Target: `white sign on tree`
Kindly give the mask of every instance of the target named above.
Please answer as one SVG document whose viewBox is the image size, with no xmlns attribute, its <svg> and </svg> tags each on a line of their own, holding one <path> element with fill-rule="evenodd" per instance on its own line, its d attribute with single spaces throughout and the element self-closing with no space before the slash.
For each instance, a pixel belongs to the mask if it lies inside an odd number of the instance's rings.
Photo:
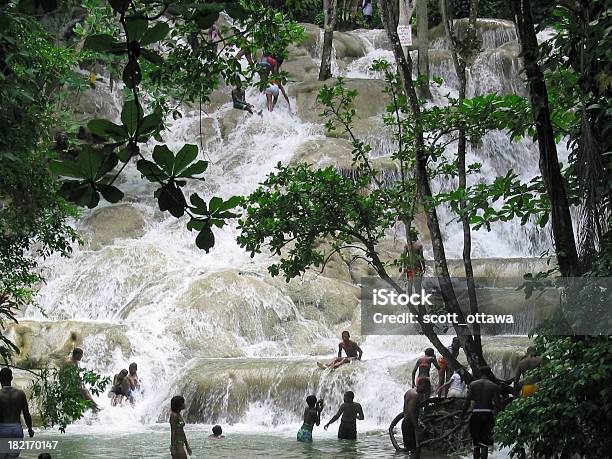
<svg viewBox="0 0 612 459">
<path fill-rule="evenodd" d="M 411 25 L 399 25 L 397 29 L 397 31 L 399 38 L 401 46 L 408 46 L 412 45 L 412 32 Z"/>
</svg>

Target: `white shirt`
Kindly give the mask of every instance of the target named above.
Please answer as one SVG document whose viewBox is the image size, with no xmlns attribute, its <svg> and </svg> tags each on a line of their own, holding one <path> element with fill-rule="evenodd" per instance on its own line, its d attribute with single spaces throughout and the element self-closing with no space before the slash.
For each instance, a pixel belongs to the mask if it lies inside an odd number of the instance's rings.
<svg viewBox="0 0 612 459">
<path fill-rule="evenodd" d="M 453 389 L 462 392 L 466 389 L 466 385 L 465 384 L 461 379 L 460 375 L 457 373 L 453 373 L 453 374 L 450 379 L 451 382 L 450 389 Z"/>
</svg>

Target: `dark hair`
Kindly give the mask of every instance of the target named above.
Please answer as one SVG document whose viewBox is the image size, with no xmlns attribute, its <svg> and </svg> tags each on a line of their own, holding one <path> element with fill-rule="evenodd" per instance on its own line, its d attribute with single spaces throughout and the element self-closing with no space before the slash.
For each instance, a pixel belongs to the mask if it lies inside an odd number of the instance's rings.
<svg viewBox="0 0 612 459">
<path fill-rule="evenodd" d="M 307 395 L 306 401 L 307 405 L 312 408 L 313 407 L 314 407 L 317 401 L 317 397 L 313 395 L 309 395 L 308 397 Z"/>
<path fill-rule="evenodd" d="M 38 455 L 38 459 L 52 459 L 51 455 L 48 453 L 41 453 Z"/>
<path fill-rule="evenodd" d="M 479 376 L 481 377 L 485 377 L 491 379 L 493 375 L 492 374 L 491 368 L 488 366 L 485 365 L 483 366 L 478 367 Z"/>
<path fill-rule="evenodd" d="M 354 399 L 354 393 L 351 391 L 347 391 L 346 393 L 345 391 L 344 398 L 345 402 L 352 402 Z"/>
<path fill-rule="evenodd" d="M 170 403 L 171 405 L 171 411 L 178 413 L 181 409 L 183 409 L 185 402 L 185 400 L 183 396 L 177 395 L 172 398 Z"/>
<path fill-rule="evenodd" d="M 350 335 L 349 331 L 345 331 L 347 330 L 343 331 L 342 330 L 341 336 L 342 336 L 346 333 L 350 339 Z"/>
<path fill-rule="evenodd" d="M 75 348 L 74 348 L 72 352 L 72 356 L 75 357 L 78 355 L 81 355 L 81 357 L 84 353 L 82 349 L 77 347 Z"/>
<path fill-rule="evenodd" d="M 129 365 L 129 370 L 131 371 L 133 369 L 137 369 L 137 364 L 134 362 Z"/>
<path fill-rule="evenodd" d="M 13 378 L 11 369 L 7 367 L 3 367 L 0 371 L 0 382 L 3 383 L 10 384 Z"/>
<path fill-rule="evenodd" d="M 426 348 L 425 351 L 425 355 L 430 356 L 435 356 L 435 354 L 434 349 L 430 348 Z"/>
<path fill-rule="evenodd" d="M 123 378 L 128 375 L 128 370 L 124 369 L 122 369 L 119 373 L 118 375 Z"/>
<path fill-rule="evenodd" d="M 218 436 L 221 435 L 222 435 L 222 429 L 220 425 L 215 425 L 212 429 L 213 434 Z"/>
<path fill-rule="evenodd" d="M 536 350 L 535 346 L 529 346 L 526 351 L 527 356 L 536 356 L 538 355 Z"/>
</svg>

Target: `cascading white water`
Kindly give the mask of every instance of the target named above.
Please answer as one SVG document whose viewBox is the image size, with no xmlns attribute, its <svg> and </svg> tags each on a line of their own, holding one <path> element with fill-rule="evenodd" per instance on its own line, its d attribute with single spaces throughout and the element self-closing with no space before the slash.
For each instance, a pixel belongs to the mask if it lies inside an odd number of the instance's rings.
<svg viewBox="0 0 612 459">
<path fill-rule="evenodd" d="M 187 397 L 187 418 L 192 421 L 232 423 L 242 430 L 273 429 L 295 433 L 306 395 L 313 392 L 327 400 L 327 416 L 340 403 L 343 391 L 353 389 L 367 416 L 360 430 L 384 428 L 400 409 L 415 357 L 429 343 L 422 337 L 368 337 L 361 342 L 365 360 L 334 372 L 316 369 L 315 360 L 329 359 L 336 350 L 339 332 L 359 321 L 355 286 L 343 280 L 311 277 L 286 284 L 265 274 L 271 258 L 265 254 L 252 258 L 236 244 L 236 223 L 215 232 L 216 244 L 208 255 L 195 248 L 195 235 L 185 229 L 185 223 L 159 211 L 152 196 L 155 186 L 142 180 L 133 163 L 127 167 L 118 186 L 126 193 L 125 204 L 82 214 L 88 220 L 76 226 L 86 232 L 99 220 L 96 231 L 84 247 L 76 247 L 70 260 L 53 256 L 44 263 L 47 282 L 40 290 L 39 300 L 50 321 L 77 320 L 101 327 L 113 327 L 115 335 L 96 333 L 83 334 L 84 365 L 109 376 L 136 361 L 145 390 L 135 407 L 110 408 L 108 398 L 100 398 L 105 409 L 97 418 L 86 417 L 90 430 L 138 430 L 138 426 L 166 419 L 170 397 L 181 392 Z M 190 183 L 187 195 L 196 190 L 206 197 L 244 195 L 251 193 L 278 162 L 289 162 L 297 149 L 307 141 L 325 139 L 321 126 L 305 123 L 289 112 L 281 99 L 276 110 L 260 117 L 233 110 L 229 102 L 203 116 L 204 139 L 199 139 L 201 113 L 191 109 L 164 134 L 168 146 L 176 152 L 184 143 L 203 142 L 203 156 L 211 162 L 204 182 Z M 522 178 L 530 178 L 537 169 L 537 159 L 531 142 L 511 143 L 503 133 L 490 133 L 479 147 L 469 151 L 468 162 L 483 162 L 483 173 L 470 179 L 475 181 L 496 176 L 512 166 Z M 493 227 L 492 233 L 474 233 L 474 257 L 534 256 L 550 243 L 544 232 L 512 223 Z M 493 90 L 523 90 L 516 71 L 502 73 L 494 51 L 486 49 L 470 70 L 470 91 L 477 94 Z M 357 34 L 368 54 L 350 63 L 343 72 L 348 77 L 379 78 L 367 69 L 375 59 L 393 60 L 391 52 L 379 48 L 380 33 L 369 31 Z M 460 255 L 462 241 L 454 226 L 444 226 L 448 255 Z M 452 69 L 446 63 L 431 67 L 447 81 L 437 95 L 453 90 Z M 141 225 L 134 235 L 125 235 L 119 230 L 128 221 L 114 213 L 120 208 Z M 374 135 L 370 140 L 379 144 L 378 154 L 388 154 L 394 146 L 385 135 Z M 265 99 L 254 90 L 248 92 L 246 99 L 265 111 Z M 507 45 L 505 28 L 501 38 L 493 34 L 484 41 L 497 48 Z M 34 307 L 25 313 L 26 318 L 45 320 Z M 442 222 L 451 221 L 450 211 L 441 211 Z M 116 236 L 103 238 L 104 231 Z"/>
</svg>

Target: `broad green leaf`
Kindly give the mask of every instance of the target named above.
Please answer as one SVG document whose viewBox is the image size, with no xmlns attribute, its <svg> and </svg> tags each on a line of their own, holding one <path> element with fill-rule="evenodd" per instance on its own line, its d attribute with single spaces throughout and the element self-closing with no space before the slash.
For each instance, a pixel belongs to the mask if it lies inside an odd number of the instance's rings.
<svg viewBox="0 0 612 459">
<path fill-rule="evenodd" d="M 147 49 L 142 49 L 141 52 L 141 56 L 143 57 L 150 62 L 156 65 L 161 65 L 164 61 L 161 55 L 154 51 Z"/>
<path fill-rule="evenodd" d="M 161 128 L 162 126 L 162 119 L 161 115 L 157 112 L 153 112 L 143 118 L 140 124 L 139 134 L 148 134 Z"/>
<path fill-rule="evenodd" d="M 127 132 L 124 127 L 111 122 L 105 119 L 96 119 L 88 122 L 87 127 L 90 132 L 100 137 L 105 138 L 113 138 L 117 140 L 121 140 L 127 138 Z"/>
<path fill-rule="evenodd" d="M 98 175 L 99 170 L 103 160 L 102 155 L 94 150 L 87 148 L 82 151 L 78 156 L 76 161 L 83 175 L 82 176 L 92 181 L 95 181 Z"/>
<path fill-rule="evenodd" d="M 190 196 L 190 201 L 196 210 L 197 209 L 196 213 L 202 214 L 206 214 L 207 212 L 207 206 L 206 202 L 197 194 L 195 193 Z"/>
<path fill-rule="evenodd" d="M 103 53 L 110 53 L 113 48 L 117 43 L 112 36 L 105 34 L 98 34 L 96 35 L 90 35 L 85 39 L 84 48 L 90 50 Z"/>
<path fill-rule="evenodd" d="M 170 27 L 164 22 L 159 22 L 145 32 L 140 42 L 143 47 L 162 40 L 164 39 L 170 30 Z"/>
<path fill-rule="evenodd" d="M 195 21 L 198 26 L 204 29 L 208 29 L 217 21 L 219 17 L 219 13 L 212 13 L 208 14 L 197 14 L 195 17 Z"/>
<path fill-rule="evenodd" d="M 138 120 L 142 118 L 142 108 L 138 106 L 134 99 L 131 99 L 124 102 L 123 108 L 121 114 L 121 119 L 129 134 L 133 135 L 136 131 Z"/>
<path fill-rule="evenodd" d="M 177 154 L 174 163 L 174 167 L 173 172 L 175 176 L 179 176 L 182 171 L 188 166 L 197 158 L 198 152 L 198 146 L 191 144 L 185 144 Z"/>
<path fill-rule="evenodd" d="M 164 172 L 154 163 L 150 161 L 144 160 L 139 160 L 137 163 L 137 168 L 141 174 L 145 176 L 148 180 L 152 182 L 156 182 L 163 181 L 168 179 L 168 175 Z"/>
<path fill-rule="evenodd" d="M 167 211 L 172 215 L 178 218 L 183 216 L 185 211 L 186 203 L 184 196 L 180 188 L 171 183 L 162 187 L 158 196 L 158 203 L 160 210 Z"/>
<path fill-rule="evenodd" d="M 117 13 L 122 14 L 126 11 L 129 6 L 130 2 L 130 0 L 108 0 L 111 6 Z"/>
<path fill-rule="evenodd" d="M 52 172 L 60 176 L 69 177 L 80 178 L 84 178 L 81 170 L 76 162 L 72 160 L 67 160 L 63 161 L 59 160 L 54 160 L 50 162 L 49 167 Z"/>
<path fill-rule="evenodd" d="M 126 86 L 130 89 L 132 89 L 138 85 L 139 85 L 142 79 L 142 75 L 140 67 L 136 60 L 131 60 L 125 67 L 122 76 L 122 80 Z"/>
<path fill-rule="evenodd" d="M 193 219 L 189 221 L 187 225 L 187 229 L 190 231 L 195 230 L 199 232 L 203 230 L 207 223 L 205 221 Z"/>
<path fill-rule="evenodd" d="M 200 232 L 196 238 L 196 244 L 198 248 L 204 250 L 208 253 L 209 251 L 214 245 L 215 238 L 210 226 L 205 226 Z"/>
<path fill-rule="evenodd" d="M 211 213 L 214 213 L 219 210 L 220 207 L 223 203 L 223 199 L 219 197 L 212 197 L 209 203 L 209 209 Z"/>
<path fill-rule="evenodd" d="M 126 21 L 126 26 L 128 34 L 129 41 L 137 41 L 141 39 L 147 30 L 148 25 L 148 21 L 146 19 L 138 18 L 128 18 Z"/>
<path fill-rule="evenodd" d="M 140 150 L 138 145 L 134 143 L 128 143 L 126 146 L 117 152 L 117 155 L 120 161 L 124 163 L 128 161 L 132 157 L 138 154 Z"/>
<path fill-rule="evenodd" d="M 116 203 L 120 201 L 124 197 L 124 193 L 117 188 L 113 186 L 109 185 L 99 185 L 98 188 L 103 197 L 110 203 Z"/>
<path fill-rule="evenodd" d="M 98 170 L 98 173 L 96 177 L 96 181 L 103 177 L 106 173 L 110 172 L 118 163 L 118 158 L 116 154 L 112 152 L 106 154 Z"/>
<path fill-rule="evenodd" d="M 200 160 L 191 165 L 182 171 L 179 177 L 184 177 L 188 178 L 205 172 L 208 166 L 208 162 L 206 161 Z"/>
<path fill-rule="evenodd" d="M 153 155 L 152 155 L 155 162 L 159 167 L 165 171 L 168 176 L 173 176 L 173 167 L 175 159 L 173 154 L 171 150 L 165 145 L 156 145 L 154 148 Z"/>
</svg>

